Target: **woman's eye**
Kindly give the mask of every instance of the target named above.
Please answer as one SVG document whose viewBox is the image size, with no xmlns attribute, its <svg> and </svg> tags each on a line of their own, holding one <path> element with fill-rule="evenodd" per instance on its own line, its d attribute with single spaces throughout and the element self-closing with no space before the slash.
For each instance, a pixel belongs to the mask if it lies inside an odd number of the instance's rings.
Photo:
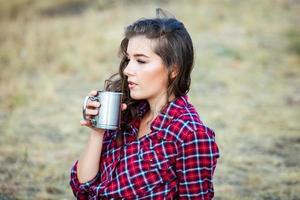
<svg viewBox="0 0 300 200">
<path fill-rule="evenodd" d="M 141 64 L 145 64 L 147 62 L 142 60 L 137 60 L 137 62 Z"/>
</svg>

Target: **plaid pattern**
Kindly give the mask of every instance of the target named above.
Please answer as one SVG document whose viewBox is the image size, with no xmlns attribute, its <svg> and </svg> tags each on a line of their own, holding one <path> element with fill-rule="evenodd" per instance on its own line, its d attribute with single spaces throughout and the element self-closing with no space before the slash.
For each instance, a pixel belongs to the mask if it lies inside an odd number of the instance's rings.
<svg viewBox="0 0 300 200">
<path fill-rule="evenodd" d="M 138 199 L 142 200 L 179 199 L 212 199 L 214 195 L 213 184 L 212 179 L 219 154 L 217 144 L 215 143 L 214 132 L 202 123 L 194 107 L 188 103 L 188 96 L 182 96 L 169 103 L 151 124 L 151 133 L 148 134 L 137 140 L 136 137 L 141 118 L 149 108 L 147 103 L 143 102 L 139 108 L 139 117 L 130 124 L 131 129 L 122 134 L 124 145 L 118 146 L 115 139 L 117 134 L 116 131 L 107 131 L 104 138 L 99 172 L 94 179 L 86 183 L 80 184 L 77 178 L 77 161 L 72 168 L 70 184 L 74 194 L 79 199 Z"/>
</svg>

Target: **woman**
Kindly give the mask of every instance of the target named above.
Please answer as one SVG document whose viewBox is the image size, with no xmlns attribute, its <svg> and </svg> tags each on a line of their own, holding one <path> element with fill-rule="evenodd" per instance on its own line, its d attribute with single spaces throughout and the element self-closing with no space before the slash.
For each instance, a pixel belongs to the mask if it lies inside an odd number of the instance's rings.
<svg viewBox="0 0 300 200">
<path fill-rule="evenodd" d="M 161 17 L 150 19 L 140 19 L 125 29 L 125 38 L 121 41 L 120 51 L 122 58 L 119 70 L 119 79 L 113 79 L 107 87 L 108 90 L 120 91 L 124 93 L 122 108 L 122 123 L 119 131 L 108 131 L 93 128 L 90 121 L 81 121 L 81 125 L 92 129 L 84 152 L 71 170 L 71 178 L 70 182 L 74 195 L 79 199 L 212 199 L 214 195 L 212 179 L 219 154 L 213 131 L 203 124 L 195 109 L 188 101 L 187 93 L 190 86 L 190 75 L 192 70 L 194 53 L 191 39 L 183 24 L 174 18 Z M 97 114 L 100 103 L 96 102 L 89 102 L 86 116 L 89 120 Z M 97 91 L 92 91 L 89 95 L 96 95 Z"/>
</svg>

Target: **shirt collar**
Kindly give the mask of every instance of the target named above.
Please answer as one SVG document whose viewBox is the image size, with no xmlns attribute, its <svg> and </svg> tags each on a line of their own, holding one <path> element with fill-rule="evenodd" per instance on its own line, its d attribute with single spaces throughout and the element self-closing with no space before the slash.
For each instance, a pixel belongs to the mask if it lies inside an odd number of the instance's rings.
<svg viewBox="0 0 300 200">
<path fill-rule="evenodd" d="M 157 131 L 164 129 L 169 125 L 173 118 L 181 114 L 182 110 L 188 103 L 188 97 L 189 96 L 185 95 L 176 98 L 167 104 L 153 121 L 151 125 L 151 130 L 154 131 L 156 130 Z"/>
<path fill-rule="evenodd" d="M 151 126 L 151 131 L 159 131 L 164 129 L 169 125 L 173 118 L 177 116 L 182 112 L 182 108 L 184 108 L 188 103 L 188 97 L 187 95 L 183 95 L 174 99 L 166 105 L 154 120 L 152 121 Z M 143 99 L 139 104 L 137 108 L 137 118 L 135 119 L 130 123 L 131 129 L 130 131 L 125 133 L 127 135 L 132 136 L 136 136 L 138 132 L 138 128 L 140 124 L 141 119 L 144 115 L 149 109 L 149 105 L 147 101 Z"/>
</svg>

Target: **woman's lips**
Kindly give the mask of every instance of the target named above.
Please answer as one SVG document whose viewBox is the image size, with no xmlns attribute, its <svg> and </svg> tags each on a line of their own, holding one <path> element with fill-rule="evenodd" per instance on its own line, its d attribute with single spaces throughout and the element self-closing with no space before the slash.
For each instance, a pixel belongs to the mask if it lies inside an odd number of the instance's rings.
<svg viewBox="0 0 300 200">
<path fill-rule="evenodd" d="M 137 84 L 133 82 L 129 81 L 128 82 L 128 87 L 131 89 L 133 89 Z"/>
</svg>

